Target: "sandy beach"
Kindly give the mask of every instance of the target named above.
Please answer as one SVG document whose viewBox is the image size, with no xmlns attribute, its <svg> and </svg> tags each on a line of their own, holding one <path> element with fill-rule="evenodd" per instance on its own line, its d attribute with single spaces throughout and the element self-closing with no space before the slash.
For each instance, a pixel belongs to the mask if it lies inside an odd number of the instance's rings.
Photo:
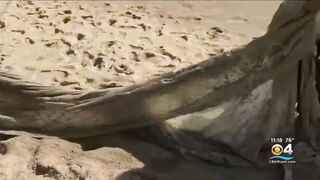
<svg viewBox="0 0 320 180">
<path fill-rule="evenodd" d="M 255 38 L 264 34 L 268 23 L 280 2 L 270 2 L 264 1 L 254 2 L 186 1 L 158 1 L 154 2 L 148 1 L 122 1 L 118 2 L 106 1 L 73 1 L 69 2 L 37 1 L 0 1 L 0 8 L 1 15 L 0 24 L 0 68 L 11 73 L 21 75 L 27 80 L 53 86 L 62 86 L 66 88 L 92 90 L 128 86 L 134 84 L 141 83 L 167 72 L 176 71 L 187 66 L 198 63 L 209 58 L 245 45 Z"/>
</svg>

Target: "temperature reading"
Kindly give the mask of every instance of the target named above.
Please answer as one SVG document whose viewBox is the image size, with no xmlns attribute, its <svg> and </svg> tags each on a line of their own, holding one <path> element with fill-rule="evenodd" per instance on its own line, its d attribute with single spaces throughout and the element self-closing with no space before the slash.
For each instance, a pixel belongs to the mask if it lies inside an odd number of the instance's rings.
<svg viewBox="0 0 320 180">
<path fill-rule="evenodd" d="M 292 143 L 294 140 L 294 138 L 285 138 L 285 142 L 288 143 Z"/>
</svg>

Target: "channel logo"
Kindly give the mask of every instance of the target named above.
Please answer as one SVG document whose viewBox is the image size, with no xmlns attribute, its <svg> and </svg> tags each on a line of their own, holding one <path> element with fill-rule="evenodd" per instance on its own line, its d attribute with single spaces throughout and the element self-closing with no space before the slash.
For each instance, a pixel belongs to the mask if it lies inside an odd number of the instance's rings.
<svg viewBox="0 0 320 180">
<path fill-rule="evenodd" d="M 294 158 L 292 155 L 293 154 L 292 145 L 291 143 L 285 146 L 285 148 L 283 148 L 283 146 L 279 144 L 274 144 L 271 148 L 271 152 L 273 156 L 272 155 L 269 159 L 269 163 L 295 163 Z"/>
</svg>

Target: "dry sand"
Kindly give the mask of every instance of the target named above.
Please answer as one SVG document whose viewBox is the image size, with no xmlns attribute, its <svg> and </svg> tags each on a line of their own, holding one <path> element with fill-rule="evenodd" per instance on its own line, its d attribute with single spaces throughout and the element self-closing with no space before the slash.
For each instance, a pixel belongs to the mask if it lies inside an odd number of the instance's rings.
<svg viewBox="0 0 320 180">
<path fill-rule="evenodd" d="M 15 74 L 21 75 L 27 80 L 38 82 L 46 85 L 63 86 L 76 89 L 90 89 L 121 87 L 143 82 L 167 72 L 174 71 L 202 61 L 219 54 L 244 45 L 250 42 L 253 38 L 263 35 L 265 29 L 280 2 L 240 2 L 232 1 L 228 2 L 216 1 L 158 1 L 154 2 L 148 1 L 136 2 L 78 1 L 65 2 L 43 1 L 10 1 L 0 1 L 0 68 Z"/>
</svg>

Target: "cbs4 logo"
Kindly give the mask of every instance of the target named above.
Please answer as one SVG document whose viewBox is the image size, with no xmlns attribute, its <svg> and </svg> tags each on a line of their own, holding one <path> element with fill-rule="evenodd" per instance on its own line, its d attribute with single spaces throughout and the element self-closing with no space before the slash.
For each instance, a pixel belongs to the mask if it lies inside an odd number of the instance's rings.
<svg viewBox="0 0 320 180">
<path fill-rule="evenodd" d="M 283 146 L 279 144 L 276 144 L 272 146 L 271 151 L 274 156 L 278 156 L 284 153 L 287 154 L 291 155 L 293 153 L 292 144 L 285 145 L 287 146 L 284 149 Z"/>
</svg>

